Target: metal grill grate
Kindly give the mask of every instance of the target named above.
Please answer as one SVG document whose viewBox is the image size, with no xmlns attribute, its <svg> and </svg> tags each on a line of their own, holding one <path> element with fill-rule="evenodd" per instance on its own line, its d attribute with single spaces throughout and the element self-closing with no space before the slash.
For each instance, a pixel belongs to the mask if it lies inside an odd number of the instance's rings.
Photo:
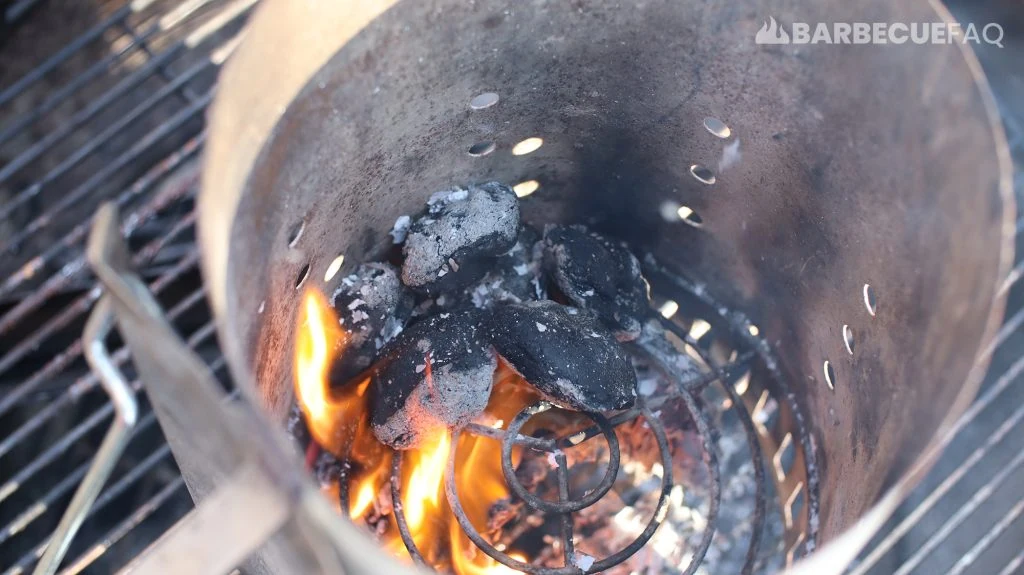
<svg viewBox="0 0 1024 575">
<path fill-rule="evenodd" d="M 0 249 L 0 467 L 0 569 L 10 574 L 31 571 L 88 466 L 114 410 L 83 360 L 80 336 L 87 313 L 100 294 L 84 261 L 84 242 L 93 212 L 103 200 L 114 199 L 126 215 L 122 228 L 133 247 L 135 263 L 167 309 L 181 335 L 209 361 L 216 374 L 226 377 L 198 275 L 192 212 L 198 173 L 197 157 L 203 143 L 203 113 L 212 96 L 216 73 L 235 45 L 255 0 L 99 1 L 23 6 L 22 20 L 0 48 Z M 152 414 L 146 405 L 129 447 L 69 551 L 62 573 L 111 572 L 127 563 L 189 510 L 192 504 Z M 113 356 L 130 375 L 128 351 L 122 347 Z"/>
<path fill-rule="evenodd" d="M 135 253 L 135 262 L 181 333 L 220 377 L 227 378 L 197 272 L 192 210 L 197 178 L 197 155 L 203 144 L 203 113 L 211 97 L 217 71 L 240 38 L 242 26 L 256 0 L 92 0 L 66 3 L 0 2 L 6 13 L 0 39 L 0 290 L 0 571 L 20 574 L 32 568 L 93 455 L 114 410 L 82 359 L 81 333 L 86 313 L 100 295 L 84 261 L 83 244 L 92 214 L 102 200 L 114 199 L 126 216 L 122 227 Z M 1014 542 L 1022 539 L 1024 503 L 1022 453 L 1024 312 L 1023 261 L 1006 282 L 1011 298 L 1006 323 L 993 347 L 993 370 L 979 400 L 963 418 L 942 462 L 855 569 L 856 573 L 1016 573 L 1024 563 L 1024 554 Z M 73 544 L 61 572 L 111 572 L 124 565 L 190 509 L 190 501 L 151 412 L 143 404 L 143 415 L 129 447 Z M 1011 95 L 1024 84 L 996 83 L 1018 166 L 1024 163 L 1024 111 Z M 117 363 L 131 374 L 127 349 L 114 353 Z M 1018 199 L 1024 194 L 1024 178 L 1017 177 Z"/>
</svg>

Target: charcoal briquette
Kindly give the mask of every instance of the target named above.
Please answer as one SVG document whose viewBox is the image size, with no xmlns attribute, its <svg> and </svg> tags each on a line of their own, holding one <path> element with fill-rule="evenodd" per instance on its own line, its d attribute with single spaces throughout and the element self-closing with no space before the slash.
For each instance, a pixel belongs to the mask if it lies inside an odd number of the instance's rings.
<svg viewBox="0 0 1024 575">
<path fill-rule="evenodd" d="M 415 219 L 409 227 L 403 250 L 405 259 L 402 269 L 402 281 L 418 292 L 432 294 L 465 288 L 484 276 L 497 257 L 511 249 L 515 245 L 519 226 L 519 211 L 518 198 L 509 186 L 493 182 L 434 194 L 428 203 L 427 213 Z"/>
<path fill-rule="evenodd" d="M 481 309 L 490 309 L 501 303 L 518 303 L 546 297 L 542 278 L 541 253 L 538 248 L 540 233 L 528 226 L 524 226 L 520 231 L 513 247 L 505 253 L 497 257 L 482 279 L 460 292 L 446 293 L 444 299 L 446 306 L 453 308 L 472 306 Z"/>
<path fill-rule="evenodd" d="M 467 309 L 438 314 L 421 320 L 407 328 L 386 346 L 374 367 L 371 388 L 371 424 L 375 436 L 383 443 L 397 449 L 414 448 L 440 430 L 469 423 L 484 410 L 489 399 L 497 361 L 482 325 L 483 319 L 477 309 Z"/>
<path fill-rule="evenodd" d="M 412 295 L 401 283 L 397 268 L 385 263 L 367 263 L 359 266 L 352 274 L 342 278 L 330 301 L 348 338 L 331 368 L 331 385 L 343 385 L 356 375 L 369 368 L 381 348 L 401 332 L 412 311 L 414 302 Z"/>
<path fill-rule="evenodd" d="M 642 276 L 639 262 L 624 245 L 589 231 L 581 226 L 552 226 L 545 230 L 544 247 L 544 268 L 560 291 L 575 305 L 593 312 L 622 341 L 631 341 L 640 335 L 642 322 L 649 313 L 649 300 L 648 287 Z"/>
<path fill-rule="evenodd" d="M 548 300 L 500 305 L 495 308 L 490 323 L 491 340 L 496 350 L 519 374 L 556 404 L 583 411 L 604 411 L 631 406 L 636 398 L 636 375 L 628 356 L 612 334 L 591 313 Z"/>
</svg>

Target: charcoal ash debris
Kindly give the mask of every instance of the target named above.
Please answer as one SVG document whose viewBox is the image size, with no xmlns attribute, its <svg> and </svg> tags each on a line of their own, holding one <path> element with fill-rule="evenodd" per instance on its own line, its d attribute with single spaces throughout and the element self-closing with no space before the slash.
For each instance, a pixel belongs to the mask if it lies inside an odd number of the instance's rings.
<svg viewBox="0 0 1024 575">
<path fill-rule="evenodd" d="M 375 368 L 370 389 L 371 423 L 374 434 L 381 442 L 396 449 L 409 449 L 421 445 L 422 441 L 442 429 L 466 424 L 483 412 L 489 399 L 497 360 L 481 326 L 483 320 L 476 309 L 468 309 L 443 313 L 423 319 L 409 327 L 382 350 L 382 356 Z"/>
<path fill-rule="evenodd" d="M 528 226 L 524 226 L 520 229 L 516 242 L 511 249 L 496 258 L 492 266 L 480 281 L 455 294 L 441 294 L 435 301 L 441 307 L 455 308 L 472 306 L 481 309 L 490 309 L 501 303 L 519 303 L 536 299 L 545 299 L 547 293 L 543 286 L 542 275 L 541 252 L 537 249 L 540 239 L 540 233 Z"/>
<path fill-rule="evenodd" d="M 669 338 L 670 334 L 657 319 L 650 319 L 643 325 L 642 330 L 636 342 L 644 351 L 652 356 L 660 367 L 665 370 L 680 383 L 685 384 L 703 377 L 705 371 L 701 368 L 702 364 L 686 353 L 684 349 L 677 348 Z M 641 393 L 647 396 L 651 393 L 643 393 L 650 383 L 641 382 Z"/>
<path fill-rule="evenodd" d="M 385 263 L 369 263 L 361 265 L 351 274 L 341 279 L 329 302 L 337 314 L 341 325 L 349 337 L 343 353 L 339 354 L 332 367 L 331 377 L 332 385 L 342 385 L 361 372 L 369 368 L 381 348 L 401 332 L 413 309 L 414 299 L 402 284 L 396 267 Z"/>
<path fill-rule="evenodd" d="M 391 231 L 389 232 L 393 240 L 393 244 L 398 245 L 404 243 L 408 233 L 412 221 L 410 215 L 401 215 L 396 221 Z"/>
<path fill-rule="evenodd" d="M 418 291 L 429 294 L 464 288 L 484 276 L 497 257 L 511 249 L 515 245 L 519 226 L 519 210 L 518 199 L 510 187 L 494 182 L 435 194 L 428 201 L 427 213 L 413 220 L 409 227 L 403 250 L 405 258 L 402 270 L 402 279 L 405 284 Z"/>
<path fill-rule="evenodd" d="M 583 312 L 569 313 L 570 308 L 552 301 L 536 301 L 517 304 L 506 304 L 494 308 L 489 329 L 491 340 L 497 352 L 521 375 L 556 404 L 583 411 L 606 411 L 631 406 L 636 398 L 636 374 L 626 353 L 611 334 L 591 314 Z"/>
<path fill-rule="evenodd" d="M 624 245 L 589 231 L 584 226 L 550 226 L 545 230 L 544 245 L 544 269 L 564 295 L 577 306 L 594 312 L 607 327 L 612 330 L 620 341 L 632 341 L 639 336 L 643 319 L 649 314 L 649 297 L 647 284 L 642 276 L 639 262 Z"/>
</svg>

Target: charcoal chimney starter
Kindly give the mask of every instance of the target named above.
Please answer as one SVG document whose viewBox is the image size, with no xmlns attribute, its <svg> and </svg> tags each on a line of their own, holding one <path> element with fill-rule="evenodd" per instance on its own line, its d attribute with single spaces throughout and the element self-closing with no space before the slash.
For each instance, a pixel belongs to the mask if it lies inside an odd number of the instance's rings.
<svg viewBox="0 0 1024 575">
<path fill-rule="evenodd" d="M 762 359 L 750 378 L 787 407 L 764 446 L 793 445 L 802 476 L 776 482 L 783 502 L 799 480 L 807 500 L 786 536 L 807 553 L 803 568 L 836 571 L 861 547 L 934 459 L 933 445 L 972 398 L 987 364 L 986 347 L 1003 313 L 998 283 L 1012 263 L 1013 212 L 1007 145 L 988 88 L 971 51 L 963 45 L 758 45 L 754 36 L 765 22 L 930 22 L 950 19 L 944 8 L 927 1 L 818 2 L 653 0 L 640 5 L 585 2 L 424 1 L 304 2 L 265 0 L 225 70 L 210 117 L 199 225 L 204 274 L 227 359 L 243 390 L 283 426 L 293 399 L 294 326 L 305 286 L 322 289 L 391 246 L 395 220 L 420 211 L 432 192 L 494 180 L 515 186 L 523 220 L 535 225 L 579 223 L 626 243 L 647 264 L 654 299 L 707 310 L 710 324 L 733 334 Z"/>
</svg>

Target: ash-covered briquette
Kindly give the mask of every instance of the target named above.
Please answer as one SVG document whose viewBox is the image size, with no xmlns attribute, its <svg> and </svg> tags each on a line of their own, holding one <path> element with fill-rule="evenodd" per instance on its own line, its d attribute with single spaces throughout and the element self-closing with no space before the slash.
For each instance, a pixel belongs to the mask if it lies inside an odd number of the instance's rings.
<svg viewBox="0 0 1024 575">
<path fill-rule="evenodd" d="M 332 367 L 330 378 L 332 385 L 343 385 L 353 377 L 370 367 L 379 350 L 402 331 L 412 312 L 414 299 L 402 284 L 396 267 L 385 263 L 368 263 L 360 265 L 354 273 L 342 279 L 331 297 L 330 303 L 337 313 L 341 326 L 348 335 L 343 352 L 339 354 Z"/>
<path fill-rule="evenodd" d="M 437 314 L 413 324 L 386 346 L 374 371 L 371 387 L 371 423 L 374 434 L 381 442 L 396 449 L 407 449 L 419 446 L 421 442 L 444 428 L 468 423 L 483 411 L 489 399 L 497 360 L 481 325 L 483 320 L 476 309 L 468 309 Z"/>
<path fill-rule="evenodd" d="M 648 301 L 648 287 L 642 276 L 639 262 L 625 246 L 592 232 L 581 226 L 551 226 L 545 230 L 544 247 L 544 266 L 547 273 L 566 297 L 576 305 L 594 312 L 607 327 L 612 330 L 620 341 L 631 341 L 640 335 L 642 321 L 649 312 Z"/>
<path fill-rule="evenodd" d="M 427 213 L 414 220 L 409 227 L 403 251 L 405 258 L 402 270 L 402 279 L 405 284 L 418 291 L 431 294 L 467 287 L 484 275 L 498 256 L 512 248 L 516 241 L 520 221 L 518 199 L 510 187 L 494 182 L 434 194 L 428 203 Z"/>
<path fill-rule="evenodd" d="M 609 331 L 588 312 L 549 301 L 537 301 L 518 304 L 507 304 L 495 307 L 491 321 L 491 340 L 498 353 L 521 375 L 556 404 L 583 411 L 604 411 L 628 407 L 635 401 L 637 379 L 629 358 Z"/>
<path fill-rule="evenodd" d="M 490 309 L 501 303 L 517 303 L 539 299 L 545 299 L 546 293 L 541 277 L 542 271 L 541 267 L 540 233 L 528 226 L 523 226 L 513 247 L 496 258 L 484 277 L 477 283 L 468 287 L 463 291 L 452 294 L 447 293 L 440 303 L 442 307 L 458 308 L 471 305 L 479 309 Z"/>
</svg>

